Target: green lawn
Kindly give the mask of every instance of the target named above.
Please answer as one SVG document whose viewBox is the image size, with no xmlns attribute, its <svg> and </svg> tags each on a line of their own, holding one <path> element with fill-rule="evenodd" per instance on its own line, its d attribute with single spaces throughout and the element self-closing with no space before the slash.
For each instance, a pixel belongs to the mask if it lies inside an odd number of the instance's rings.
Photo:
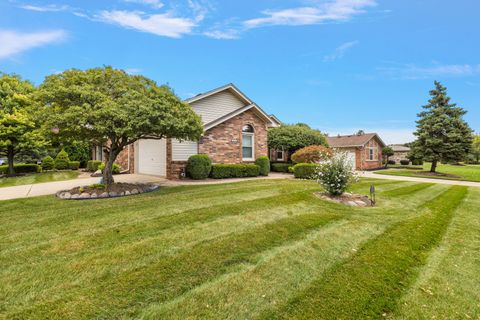
<svg viewBox="0 0 480 320">
<path fill-rule="evenodd" d="M 28 174 L 23 176 L 15 177 L 4 178 L 0 178 L 0 187 L 7 187 L 21 185 L 41 183 L 47 182 L 67 180 L 74 179 L 78 177 L 80 171 L 61 171 L 59 172 L 48 172 L 33 174 Z"/>
<path fill-rule="evenodd" d="M 373 208 L 353 208 L 320 200 L 312 194 L 319 188 L 314 182 L 293 180 L 256 180 L 229 184 L 174 187 L 143 195 L 105 200 L 65 201 L 50 196 L 0 202 L 0 318 L 65 319 L 120 318 L 167 319 L 328 319 L 393 318 L 409 319 L 430 318 L 478 318 L 480 314 L 480 221 L 480 188 L 474 188 L 382 180 L 363 180 L 352 188 L 354 192 L 367 193 L 372 182 L 376 185 L 378 206 Z"/>
<path fill-rule="evenodd" d="M 440 164 L 437 168 L 437 172 L 442 174 L 446 174 L 450 176 L 428 176 L 421 174 L 421 170 L 409 169 L 398 169 L 398 167 L 393 168 L 386 170 L 376 171 L 375 173 L 379 174 L 401 176 L 423 177 L 440 179 L 457 180 L 480 182 L 480 165 L 448 165 Z M 430 163 L 425 163 L 423 167 L 423 171 L 430 171 Z"/>
</svg>

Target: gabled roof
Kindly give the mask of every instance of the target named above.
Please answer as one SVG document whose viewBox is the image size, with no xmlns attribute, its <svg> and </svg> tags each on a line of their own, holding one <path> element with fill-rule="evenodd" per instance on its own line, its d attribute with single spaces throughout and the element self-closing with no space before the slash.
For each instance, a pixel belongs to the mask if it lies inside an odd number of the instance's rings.
<svg viewBox="0 0 480 320">
<path fill-rule="evenodd" d="M 234 117 L 235 116 L 244 112 L 251 109 L 271 127 L 275 127 L 280 125 L 280 122 L 275 118 L 268 114 L 254 102 L 249 98 L 233 84 L 229 82 L 229 84 L 222 86 L 204 93 L 199 94 L 184 101 L 188 103 L 193 103 L 198 101 L 209 97 L 224 91 L 228 91 L 234 94 L 238 98 L 246 104 L 246 105 L 218 118 L 214 120 L 204 124 L 204 129 L 207 130 Z"/>
<path fill-rule="evenodd" d="M 336 148 L 355 147 L 362 147 L 372 139 L 376 136 L 384 148 L 386 145 L 376 133 L 365 133 L 367 134 L 355 135 L 337 136 L 331 137 L 327 137 L 327 141 L 330 147 Z"/>
</svg>

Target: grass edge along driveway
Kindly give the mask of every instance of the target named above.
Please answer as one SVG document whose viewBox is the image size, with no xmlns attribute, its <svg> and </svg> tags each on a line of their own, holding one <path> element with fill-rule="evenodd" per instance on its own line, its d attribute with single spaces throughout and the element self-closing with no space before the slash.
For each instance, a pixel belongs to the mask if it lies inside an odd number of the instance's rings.
<svg viewBox="0 0 480 320">
<path fill-rule="evenodd" d="M 12 177 L 8 177 L 0 178 L 0 188 L 4 187 L 8 187 L 33 184 L 68 180 L 75 179 L 79 176 L 80 172 L 78 171 L 53 171 L 51 172 L 44 172 L 32 174 L 27 174 L 22 176 Z"/>
<path fill-rule="evenodd" d="M 437 176 L 428 174 L 430 169 L 429 164 L 425 163 L 422 170 L 416 169 L 409 169 L 391 168 L 383 170 L 374 171 L 375 174 L 387 175 L 412 177 L 421 178 L 426 178 L 463 181 L 480 182 L 480 165 L 451 165 L 439 164 L 437 169 L 437 173 L 446 174 L 446 176 L 437 175 Z M 428 173 L 423 175 L 422 172 Z"/>
</svg>

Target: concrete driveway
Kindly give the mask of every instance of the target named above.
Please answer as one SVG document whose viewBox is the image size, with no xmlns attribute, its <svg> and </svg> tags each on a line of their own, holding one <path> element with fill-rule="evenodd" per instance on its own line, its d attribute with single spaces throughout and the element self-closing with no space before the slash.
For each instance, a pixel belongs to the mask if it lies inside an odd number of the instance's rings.
<svg viewBox="0 0 480 320">
<path fill-rule="evenodd" d="M 480 183 L 478 182 L 461 181 L 453 180 L 436 179 L 416 177 L 396 176 L 390 175 L 376 174 L 373 172 L 363 171 L 365 172 L 358 172 L 359 176 L 364 178 L 385 179 L 389 180 L 408 181 L 424 183 L 431 183 L 451 185 L 456 185 L 472 187 L 480 187 Z"/>
</svg>

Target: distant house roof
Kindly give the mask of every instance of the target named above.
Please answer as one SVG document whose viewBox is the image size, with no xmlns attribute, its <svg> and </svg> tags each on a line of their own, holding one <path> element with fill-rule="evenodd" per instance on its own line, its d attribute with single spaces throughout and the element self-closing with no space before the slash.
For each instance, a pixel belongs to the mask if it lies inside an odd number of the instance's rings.
<svg viewBox="0 0 480 320">
<path fill-rule="evenodd" d="M 401 145 L 390 145 L 390 146 L 394 152 L 409 152 L 411 149 L 408 147 Z"/>
<path fill-rule="evenodd" d="M 363 147 L 368 142 L 375 137 L 377 137 L 381 144 L 385 147 L 385 143 L 381 139 L 376 133 L 366 133 L 359 135 L 353 135 L 339 136 L 327 137 L 327 141 L 330 147 L 336 148 L 357 147 Z"/>
</svg>

